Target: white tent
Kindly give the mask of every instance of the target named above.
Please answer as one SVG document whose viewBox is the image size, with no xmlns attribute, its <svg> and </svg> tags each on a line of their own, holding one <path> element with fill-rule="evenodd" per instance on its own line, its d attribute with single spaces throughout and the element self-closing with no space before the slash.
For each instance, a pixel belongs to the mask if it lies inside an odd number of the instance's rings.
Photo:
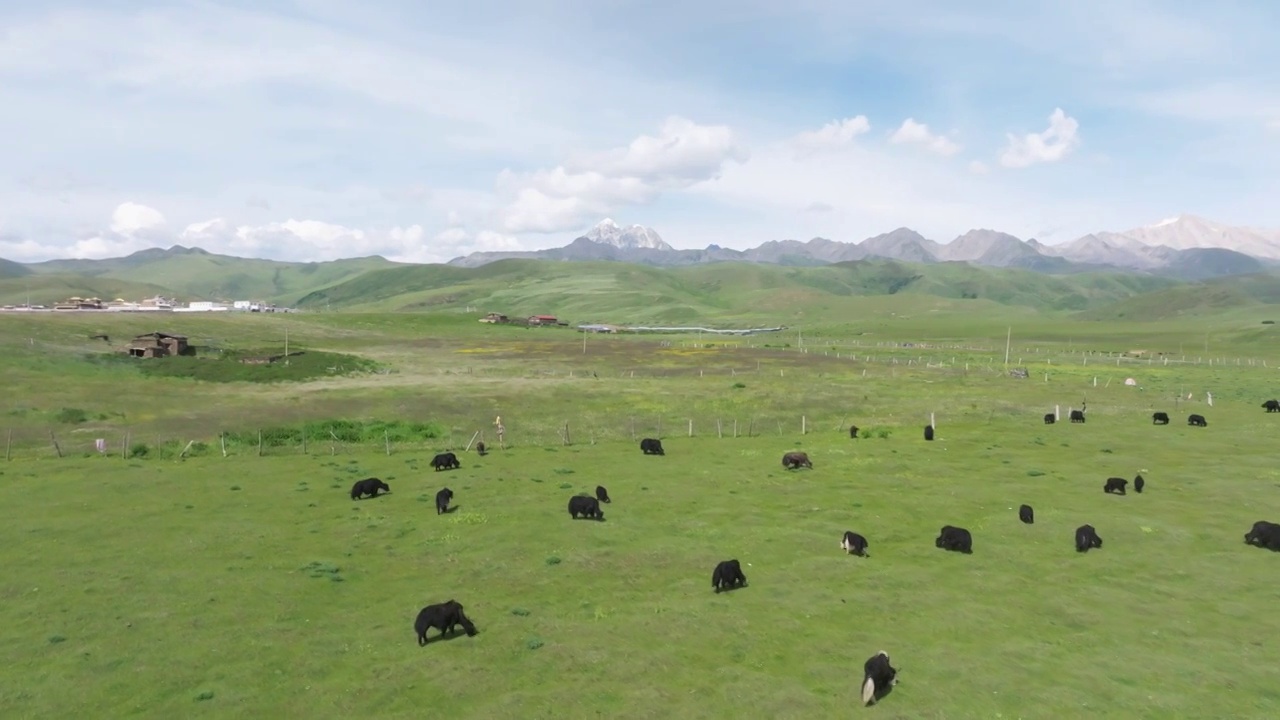
<svg viewBox="0 0 1280 720">
<path fill-rule="evenodd" d="M 1123 382 L 1127 386 L 1136 386 L 1137 384 L 1135 378 L 1128 378 Z"/>
</svg>

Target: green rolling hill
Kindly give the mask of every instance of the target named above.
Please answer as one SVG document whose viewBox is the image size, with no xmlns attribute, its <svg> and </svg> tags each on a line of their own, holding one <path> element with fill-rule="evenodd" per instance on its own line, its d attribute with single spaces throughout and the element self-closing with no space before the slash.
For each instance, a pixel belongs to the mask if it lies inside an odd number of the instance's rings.
<svg viewBox="0 0 1280 720">
<path fill-rule="evenodd" d="M 181 300 L 212 299 L 230 300 L 243 299 L 262 300 L 290 306 L 301 297 L 317 290 L 347 281 L 374 270 L 393 268 L 400 265 L 379 257 L 356 258 L 316 263 L 294 263 L 216 255 L 200 249 L 175 246 L 168 249 L 148 249 L 125 257 L 99 260 L 72 259 L 13 266 L 25 271 L 33 302 L 53 302 L 64 298 L 65 281 L 45 285 L 41 279 L 49 277 L 65 278 L 74 276 L 157 287 L 161 293 Z M 4 266 L 0 266 L 0 277 L 6 277 Z M 85 295 L 88 289 L 73 294 Z M 139 299 L 128 293 L 129 299 Z"/>
<path fill-rule="evenodd" d="M 848 306 L 844 299 L 895 295 L 903 299 L 926 296 L 980 305 L 989 302 L 1044 311 L 1078 311 L 1150 292 L 1180 286 L 1180 281 L 1137 274 L 1093 273 L 1053 276 L 1026 270 L 985 268 L 961 263 L 917 264 L 878 260 L 803 267 L 727 262 L 667 269 L 613 262 L 560 262 L 511 258 L 472 269 L 441 266 L 412 266 L 376 271 L 314 292 L 300 299 L 299 306 L 382 310 L 405 310 L 476 306 L 517 316 L 548 312 L 584 321 L 648 321 L 677 322 L 712 316 L 741 318 L 790 315 L 801 311 Z"/>
<path fill-rule="evenodd" d="M 172 293 L 162 286 L 112 278 L 67 274 L 32 274 L 23 276 L 0 278 L 0 305 L 23 305 L 29 301 L 34 305 L 44 304 L 48 306 L 73 296 L 85 298 L 97 297 L 107 301 L 118 297 L 137 300 Z"/>
</svg>

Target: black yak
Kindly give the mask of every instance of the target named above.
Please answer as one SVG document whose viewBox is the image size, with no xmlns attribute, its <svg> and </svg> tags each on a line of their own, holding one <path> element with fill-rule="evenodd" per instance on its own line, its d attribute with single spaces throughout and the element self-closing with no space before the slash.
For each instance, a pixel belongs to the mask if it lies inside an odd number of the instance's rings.
<svg viewBox="0 0 1280 720">
<path fill-rule="evenodd" d="M 607 489 L 603 486 L 596 486 L 595 491 L 596 498 L 599 502 L 610 503 L 612 502 L 608 494 Z"/>
<path fill-rule="evenodd" d="M 576 519 L 580 516 L 587 518 L 593 518 L 600 521 L 604 520 L 604 515 L 599 506 L 599 501 L 595 498 L 584 496 L 573 496 L 568 503 L 568 510 L 572 518 Z"/>
<path fill-rule="evenodd" d="M 897 684 L 897 670 L 891 666 L 889 655 L 883 649 L 864 663 L 864 680 L 862 685 L 861 696 L 864 706 L 872 704 L 876 700 L 889 688 Z"/>
<path fill-rule="evenodd" d="M 1170 421 L 1168 414 L 1162 411 L 1153 412 L 1152 418 L 1153 424 L 1160 425 L 1167 425 Z"/>
<path fill-rule="evenodd" d="M 1044 416 L 1044 424 L 1055 424 L 1056 420 L 1056 416 L 1055 413 L 1046 413 Z"/>
<path fill-rule="evenodd" d="M 719 562 L 713 571 L 712 586 L 717 594 L 723 591 L 745 586 L 747 581 L 745 576 L 737 559 Z"/>
<path fill-rule="evenodd" d="M 1133 482 L 1134 489 L 1138 494 L 1142 493 L 1145 485 L 1145 479 L 1141 474 L 1137 474 Z"/>
<path fill-rule="evenodd" d="M 1188 418 L 1188 426 L 1207 427 L 1207 422 L 1203 415 L 1197 414 L 1191 414 Z"/>
<path fill-rule="evenodd" d="M 849 554 L 853 554 L 866 557 L 867 553 L 868 542 L 865 537 L 857 533 L 850 531 L 846 531 L 842 537 L 841 548 Z"/>
<path fill-rule="evenodd" d="M 456 625 L 461 625 L 468 636 L 475 636 L 477 631 L 473 623 L 466 615 L 462 605 L 455 600 L 451 599 L 447 602 L 427 606 L 421 609 L 415 621 L 414 627 L 417 634 L 419 646 L 425 646 L 427 642 L 427 630 L 434 627 L 439 630 L 442 638 L 446 633 L 452 633 Z"/>
<path fill-rule="evenodd" d="M 1079 527 L 1075 533 L 1075 543 L 1077 552 L 1086 552 L 1092 548 L 1102 548 L 1102 540 L 1097 534 L 1095 528 L 1091 525 L 1086 524 Z"/>
<path fill-rule="evenodd" d="M 448 512 L 450 502 L 453 497 L 453 491 L 447 487 L 437 492 L 435 499 L 437 514 L 443 514 Z"/>
<path fill-rule="evenodd" d="M 367 478 L 356 482 L 351 489 L 351 499 L 356 500 L 365 495 L 376 497 L 380 490 L 384 492 L 390 492 L 389 486 L 384 482 L 377 478 Z"/>
<path fill-rule="evenodd" d="M 1280 412 L 1280 400 L 1272 399 L 1263 403 L 1262 406 L 1267 413 Z"/>
<path fill-rule="evenodd" d="M 660 440 L 651 438 L 644 438 L 640 444 L 640 448 L 645 455 L 665 455 L 665 453 Z"/>
<path fill-rule="evenodd" d="M 1128 481 L 1122 478 L 1112 477 L 1107 479 L 1104 485 L 1104 492 L 1124 495 L 1127 494 L 1126 487 Z"/>
<path fill-rule="evenodd" d="M 924 440 L 929 441 L 933 441 L 935 432 L 933 425 L 926 425 L 924 428 Z"/>
<path fill-rule="evenodd" d="M 851 425 L 849 431 L 851 439 L 858 439 L 859 428 L 855 425 Z"/>
<path fill-rule="evenodd" d="M 935 546 L 947 550 L 968 554 L 972 554 L 972 538 L 969 530 L 962 528 L 946 525 L 941 528 L 939 537 L 935 541 Z"/>
<path fill-rule="evenodd" d="M 1086 423 L 1084 412 L 1080 410 L 1070 410 L 1070 422 L 1075 423 Z"/>
<path fill-rule="evenodd" d="M 797 469 L 802 466 L 811 469 L 813 468 L 812 463 L 805 452 L 787 452 L 782 459 L 782 466 L 786 469 Z"/>
<path fill-rule="evenodd" d="M 1026 504 L 1024 504 L 1019 507 L 1019 517 L 1021 521 L 1026 524 L 1034 524 L 1034 515 L 1032 507 Z"/>
<path fill-rule="evenodd" d="M 1280 524 L 1264 521 L 1256 521 L 1250 531 L 1244 535 L 1244 541 L 1248 544 L 1258 547 L 1275 551 L 1280 551 Z"/>
<path fill-rule="evenodd" d="M 436 471 L 451 469 L 460 468 L 460 464 L 454 452 L 446 452 L 435 455 L 431 462 L 431 464 Z"/>
</svg>

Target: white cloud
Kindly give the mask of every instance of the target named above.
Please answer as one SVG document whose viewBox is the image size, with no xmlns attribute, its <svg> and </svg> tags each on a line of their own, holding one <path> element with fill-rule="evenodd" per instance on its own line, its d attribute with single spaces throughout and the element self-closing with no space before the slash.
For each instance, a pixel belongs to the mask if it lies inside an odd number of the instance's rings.
<svg viewBox="0 0 1280 720">
<path fill-rule="evenodd" d="M 908 117 L 890 138 L 890 142 L 897 144 L 921 144 L 931 151 L 944 156 L 950 156 L 962 151 L 962 146 L 943 135 L 935 134 L 931 132 L 926 124 L 918 122 Z"/>
<path fill-rule="evenodd" d="M 970 171 L 975 174 L 985 174 L 989 172 L 989 167 L 984 163 L 977 160 L 969 162 L 968 167 Z"/>
<path fill-rule="evenodd" d="M 1080 143 L 1077 133 L 1080 125 L 1074 118 L 1067 116 L 1061 108 L 1055 108 L 1049 119 L 1049 126 L 1045 131 L 1038 133 L 1028 133 L 1022 136 L 1008 134 L 1008 144 L 1000 156 L 1000 164 L 1007 168 L 1025 168 L 1038 163 L 1052 163 L 1065 159 Z"/>
<path fill-rule="evenodd" d="M 119 205 L 112 214 L 111 231 L 123 235 L 131 235 L 143 230 L 148 230 L 163 226 L 165 222 L 164 215 L 157 210 L 148 206 L 132 202 L 126 202 Z"/>
<path fill-rule="evenodd" d="M 847 146 L 857 137 L 868 133 L 872 127 L 866 115 L 859 115 L 854 117 L 832 121 L 817 130 L 801 132 L 793 138 L 792 143 L 798 155 L 805 157 L 811 157 L 824 152 Z"/>
<path fill-rule="evenodd" d="M 600 153 L 580 155 L 553 169 L 520 174 L 506 169 L 498 176 L 497 191 L 506 204 L 499 213 L 500 227 L 511 233 L 549 233 L 573 230 L 622 206 L 650 203 L 663 193 L 687 188 L 719 176 L 728 163 L 748 161 L 750 155 L 729 127 L 722 125 L 702 125 L 674 115 L 664 122 L 658 136 L 639 136 L 627 146 Z"/>
</svg>

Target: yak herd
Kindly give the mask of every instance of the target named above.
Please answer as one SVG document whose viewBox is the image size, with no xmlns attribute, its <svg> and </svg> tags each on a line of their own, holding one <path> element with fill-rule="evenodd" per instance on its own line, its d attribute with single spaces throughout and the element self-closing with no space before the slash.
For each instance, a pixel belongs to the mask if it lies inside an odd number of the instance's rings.
<svg viewBox="0 0 1280 720">
<path fill-rule="evenodd" d="M 458 601 L 451 599 L 445 602 L 423 607 L 415 620 L 414 629 L 420 646 L 427 644 L 427 630 L 434 628 L 444 637 L 460 626 L 469 637 L 479 632 Z M 897 670 L 892 666 L 887 651 L 879 651 L 865 662 L 861 696 L 864 705 L 873 703 L 897 684 Z M 568 511 L 572 519 L 605 520 L 600 504 L 611 502 L 607 489 L 597 485 L 594 497 L 579 495 L 569 498 Z M 737 558 L 719 562 L 713 570 L 711 584 L 715 593 L 746 587 L 748 581 Z M 973 537 L 968 529 L 944 524 L 935 541 L 936 548 L 967 554 L 973 553 Z M 1246 544 L 1280 552 L 1280 524 L 1258 520 L 1244 537 Z M 1075 549 L 1080 553 L 1102 548 L 1103 542 L 1094 526 L 1085 523 L 1075 530 Z M 368 478 L 355 482 L 350 493 L 352 500 L 378 496 L 379 492 L 390 492 L 390 487 L 379 478 Z M 848 554 L 869 557 L 867 537 L 850 530 L 843 533 L 839 547 Z M 813 469 L 813 463 L 805 452 L 794 451 L 783 454 L 782 465 L 785 470 Z M 437 471 L 461 468 L 455 453 L 445 452 L 436 455 L 430 463 Z M 1127 495 L 1128 480 L 1110 476 L 1102 486 L 1105 494 Z M 665 452 L 659 439 L 645 438 L 639 443 L 643 454 L 663 456 Z M 444 487 L 436 494 L 437 514 L 448 513 L 453 491 Z M 1034 524 L 1034 509 L 1023 503 L 1018 510 L 1019 520 L 1026 525 Z M 1190 414 L 1187 425 L 1207 428 L 1207 420 L 1200 414 Z M 1166 425 L 1170 422 L 1167 412 L 1153 412 L 1153 424 Z M 1280 412 L 1280 401 L 1270 399 L 1261 406 L 1269 413 Z M 1070 410 L 1070 422 L 1085 423 L 1085 410 Z M 1146 483 L 1140 473 L 1133 480 L 1133 490 L 1141 495 Z M 935 427 L 931 424 L 924 427 L 924 440 L 934 440 Z M 1044 424 L 1053 424 L 1057 417 L 1054 412 L 1044 415 Z M 858 426 L 850 426 L 850 437 L 857 439 L 859 430 Z"/>
</svg>

